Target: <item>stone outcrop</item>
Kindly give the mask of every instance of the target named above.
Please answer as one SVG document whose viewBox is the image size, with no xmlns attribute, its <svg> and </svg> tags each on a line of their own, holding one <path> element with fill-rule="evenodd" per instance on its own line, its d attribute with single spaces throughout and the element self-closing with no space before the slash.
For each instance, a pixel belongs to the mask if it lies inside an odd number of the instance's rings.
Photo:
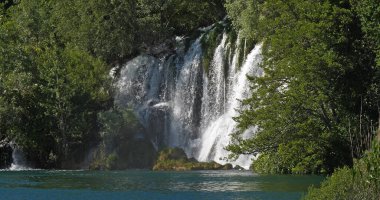
<svg viewBox="0 0 380 200">
<path fill-rule="evenodd" d="M 0 140 L 0 169 L 9 168 L 11 166 L 12 162 L 12 150 L 13 152 L 11 145 L 6 140 L 2 140 L 1 142 Z"/>
<path fill-rule="evenodd" d="M 200 170 L 229 170 L 233 169 L 233 168 L 232 164 L 227 163 L 229 164 L 222 165 L 213 161 L 211 162 L 198 162 L 196 159 L 192 158 L 187 158 L 186 154 L 183 149 L 179 148 L 166 148 L 160 152 L 157 160 L 155 166 L 154 164 L 153 170 L 158 171 L 177 171 Z"/>
</svg>

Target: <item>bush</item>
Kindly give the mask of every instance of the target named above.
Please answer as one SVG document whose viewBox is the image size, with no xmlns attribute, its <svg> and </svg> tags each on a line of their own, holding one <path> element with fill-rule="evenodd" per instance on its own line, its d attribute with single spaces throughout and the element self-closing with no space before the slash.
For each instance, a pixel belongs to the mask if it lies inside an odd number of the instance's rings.
<svg viewBox="0 0 380 200">
<path fill-rule="evenodd" d="M 380 173 L 380 144 L 376 142 L 372 144 L 372 149 L 366 153 L 365 157 L 360 160 L 356 161 L 352 169 L 345 167 L 341 169 L 336 170 L 327 180 L 323 182 L 320 188 L 311 187 L 306 197 L 303 198 L 306 200 L 359 200 L 363 199 L 368 200 L 378 200 L 380 196 L 380 187 L 379 183 Z"/>
<path fill-rule="evenodd" d="M 352 189 L 353 181 L 353 171 L 349 168 L 345 167 L 340 169 L 339 169 L 330 177 L 325 181 L 322 184 L 321 188 L 317 188 L 312 186 L 309 190 L 308 194 L 305 199 L 306 200 L 321 200 L 332 199 L 330 200 L 348 199 L 350 198 Z"/>
<path fill-rule="evenodd" d="M 288 174 L 319 174 L 324 173 L 327 171 L 324 165 L 324 156 L 325 154 L 323 148 L 309 141 L 301 140 L 293 141 L 286 144 L 280 144 L 277 152 L 274 152 L 261 154 L 257 160 L 253 162 L 252 167 L 253 171 L 258 173 L 271 174 L 275 173 Z"/>
</svg>

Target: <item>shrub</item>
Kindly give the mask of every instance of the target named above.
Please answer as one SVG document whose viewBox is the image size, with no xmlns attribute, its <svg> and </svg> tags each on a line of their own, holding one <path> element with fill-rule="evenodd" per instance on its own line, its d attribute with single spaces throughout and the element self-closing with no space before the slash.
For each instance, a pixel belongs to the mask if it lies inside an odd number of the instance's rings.
<svg viewBox="0 0 380 200">
<path fill-rule="evenodd" d="M 364 158 L 356 161 L 352 169 L 346 167 L 336 170 L 327 180 L 323 182 L 320 188 L 310 187 L 308 194 L 303 198 L 306 200 L 361 200 L 379 200 L 380 194 L 380 187 L 379 183 L 380 173 L 380 143 L 374 142 L 370 151 L 367 152 Z"/>
</svg>

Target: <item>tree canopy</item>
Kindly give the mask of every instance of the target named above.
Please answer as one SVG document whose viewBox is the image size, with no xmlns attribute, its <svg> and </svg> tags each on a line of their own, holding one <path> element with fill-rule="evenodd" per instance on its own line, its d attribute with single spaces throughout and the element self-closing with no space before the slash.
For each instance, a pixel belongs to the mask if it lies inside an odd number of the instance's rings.
<svg viewBox="0 0 380 200">
<path fill-rule="evenodd" d="M 147 46 L 152 46 L 162 43 L 178 34 L 186 34 L 195 30 L 199 27 L 209 25 L 224 17 L 223 2 L 218 0 L 208 1 L 183 1 L 171 0 L 163 1 L 141 0 L 92 0 L 88 1 L 70 0 L 65 1 L 51 0 L 34 0 L 30 1 L 0 0 L 0 140 L 12 140 L 25 152 L 28 160 L 33 161 L 34 166 L 43 168 L 58 167 L 73 167 L 83 161 L 88 151 L 101 141 L 100 129 L 104 128 L 99 116 L 113 106 L 113 89 L 109 73 L 110 69 L 137 54 L 145 51 Z"/>
<path fill-rule="evenodd" d="M 356 4 L 350 1 L 269 0 L 265 1 L 255 0 L 227 1 L 226 8 L 236 27 L 242 30 L 245 37 L 263 41 L 263 62 L 264 76 L 250 78 L 253 91 L 252 96 L 242 102 L 250 108 L 242 111 L 240 116 L 236 118 L 242 131 L 252 126 L 258 126 L 258 131 L 253 138 L 243 140 L 238 131 L 234 136 L 236 142 L 227 148 L 237 154 L 261 153 L 259 158 L 252 166 L 258 171 L 290 173 L 309 173 L 332 172 L 335 167 L 353 163 L 351 149 L 355 148 L 353 153 L 355 157 L 360 157 L 363 150 L 369 147 L 369 138 L 373 137 L 375 125 L 379 116 L 379 69 L 375 62 L 378 45 L 374 41 L 375 32 L 370 28 L 380 19 L 368 14 L 376 3 L 367 1 Z M 367 12 L 364 16 L 357 11 Z M 364 18 L 370 18 L 367 22 Z"/>
</svg>

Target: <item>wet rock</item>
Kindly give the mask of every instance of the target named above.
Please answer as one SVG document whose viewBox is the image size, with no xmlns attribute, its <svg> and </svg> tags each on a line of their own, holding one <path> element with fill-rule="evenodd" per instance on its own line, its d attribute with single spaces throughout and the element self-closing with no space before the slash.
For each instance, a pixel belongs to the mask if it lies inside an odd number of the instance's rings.
<svg viewBox="0 0 380 200">
<path fill-rule="evenodd" d="M 233 165 L 229 163 L 228 163 L 223 166 L 223 170 L 229 170 L 233 169 Z"/>
<path fill-rule="evenodd" d="M 199 162 L 194 158 L 187 158 L 187 157 L 183 149 L 177 148 L 166 148 L 160 152 L 156 163 L 153 168 L 153 170 L 160 171 L 177 171 L 200 170 L 229 170 L 233 168 L 232 164 L 227 164 L 223 165 L 215 162 L 216 161 L 206 162 Z"/>
<path fill-rule="evenodd" d="M 153 46 L 147 47 L 145 48 L 147 53 L 151 55 L 153 55 L 157 57 L 160 57 L 167 54 L 173 53 L 174 49 L 175 40 L 171 39 L 167 39 L 162 43 L 158 45 L 151 47 Z"/>
<path fill-rule="evenodd" d="M 11 146 L 7 141 L 3 140 L 4 141 L 0 141 L 0 169 L 9 168 L 11 166 L 12 162 L 12 151 L 13 151 Z"/>
<path fill-rule="evenodd" d="M 94 159 L 88 169 L 95 170 L 114 170 L 137 169 L 151 169 L 156 159 L 157 154 L 153 146 L 149 140 L 143 140 L 137 140 L 125 141 L 118 145 L 116 149 L 110 154 L 105 154 L 103 150 L 99 149 L 94 155 Z"/>
<path fill-rule="evenodd" d="M 246 170 L 244 168 L 238 165 L 237 165 L 232 169 L 239 170 Z"/>
</svg>

